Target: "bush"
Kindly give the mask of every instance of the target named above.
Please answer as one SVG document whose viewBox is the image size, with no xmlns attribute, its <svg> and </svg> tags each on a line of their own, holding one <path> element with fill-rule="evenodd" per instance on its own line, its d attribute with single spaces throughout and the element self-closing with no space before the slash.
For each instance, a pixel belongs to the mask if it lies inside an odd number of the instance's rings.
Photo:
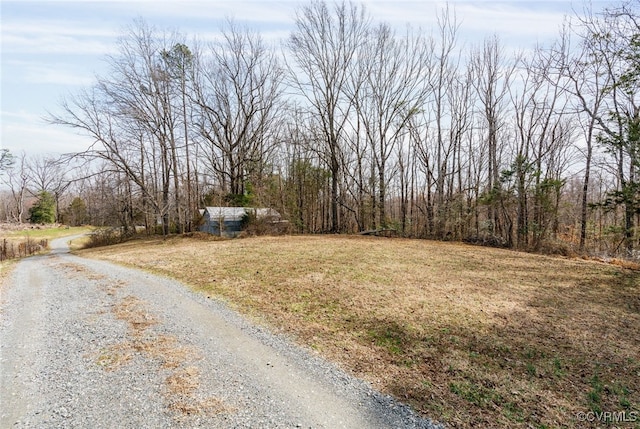
<svg viewBox="0 0 640 429">
<path fill-rule="evenodd" d="M 571 244 L 563 241 L 557 240 L 546 240 L 542 242 L 536 252 L 547 255 L 556 255 L 568 257 L 576 257 L 578 253 Z"/>
<path fill-rule="evenodd" d="M 494 235 L 488 234 L 481 235 L 476 235 L 467 237 L 462 240 L 466 243 L 490 247 L 501 248 L 507 248 L 507 242 L 502 238 Z"/>
<path fill-rule="evenodd" d="M 256 216 L 252 214 L 247 214 L 242 220 L 243 231 L 241 236 L 251 236 L 274 235 L 283 235 L 291 233 L 291 224 L 287 221 L 279 221 L 268 217 L 262 218 L 256 218 Z"/>
<path fill-rule="evenodd" d="M 132 237 L 132 235 L 125 235 L 121 232 L 120 228 L 104 228 L 95 231 L 88 236 L 89 238 L 88 242 L 84 246 L 84 248 L 91 248 L 111 245 L 121 243 Z"/>
</svg>

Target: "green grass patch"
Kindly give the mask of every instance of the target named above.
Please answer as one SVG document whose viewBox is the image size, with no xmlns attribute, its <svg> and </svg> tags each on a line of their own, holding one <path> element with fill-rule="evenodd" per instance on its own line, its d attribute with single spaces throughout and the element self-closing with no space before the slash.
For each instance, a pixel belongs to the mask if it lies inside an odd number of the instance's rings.
<svg viewBox="0 0 640 429">
<path fill-rule="evenodd" d="M 488 408 L 491 404 L 500 405 L 502 402 L 502 398 L 500 394 L 492 388 L 488 388 L 478 384 L 467 381 L 460 382 L 453 382 L 449 384 L 451 392 L 471 403 L 481 408 Z"/>
<path fill-rule="evenodd" d="M 588 392 L 587 397 L 590 410 L 596 413 L 602 412 L 602 403 L 603 385 L 601 381 L 596 368 L 596 371 L 590 381 L 591 390 Z"/>
<path fill-rule="evenodd" d="M 400 327 L 391 325 L 391 326 L 383 324 L 379 327 L 369 330 L 368 335 L 377 346 L 385 348 L 390 353 L 394 355 L 400 355 L 403 353 L 404 345 L 406 335 Z"/>
<path fill-rule="evenodd" d="M 92 227 L 83 226 L 79 227 L 61 227 L 49 228 L 45 227 L 37 228 L 33 228 L 11 231 L 0 231 L 0 237 L 15 238 L 27 237 L 35 239 L 46 239 L 50 240 L 66 236 L 89 233 L 94 229 Z"/>
<path fill-rule="evenodd" d="M 502 408 L 502 413 L 508 420 L 519 423 L 522 423 L 526 421 L 524 410 L 515 403 L 513 402 L 506 402 Z"/>
<path fill-rule="evenodd" d="M 552 366 L 554 375 L 557 377 L 562 377 L 566 375 L 565 367 L 562 363 L 561 359 L 557 355 L 553 360 Z"/>
</svg>

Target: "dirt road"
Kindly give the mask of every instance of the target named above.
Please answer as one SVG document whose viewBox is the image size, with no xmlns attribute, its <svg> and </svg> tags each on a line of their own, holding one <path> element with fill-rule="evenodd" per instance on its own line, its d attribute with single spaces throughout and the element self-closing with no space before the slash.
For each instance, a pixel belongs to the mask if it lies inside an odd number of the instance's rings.
<svg viewBox="0 0 640 429">
<path fill-rule="evenodd" d="M 431 423 L 418 417 L 403 405 L 370 389 L 368 385 L 345 374 L 330 364 L 282 338 L 253 325 L 219 301 L 194 293 L 175 281 L 100 261 L 79 258 L 68 253 L 66 238 L 52 242 L 52 254 L 24 259 L 19 263 L 3 289 L 0 299 L 0 428 L 167 428 L 171 427 L 244 428 L 331 428 L 434 427 Z"/>
</svg>

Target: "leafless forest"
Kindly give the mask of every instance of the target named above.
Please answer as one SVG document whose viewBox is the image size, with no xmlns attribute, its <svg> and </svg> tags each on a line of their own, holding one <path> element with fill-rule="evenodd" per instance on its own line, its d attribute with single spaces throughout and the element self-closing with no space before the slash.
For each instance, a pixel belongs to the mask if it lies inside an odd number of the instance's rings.
<svg viewBox="0 0 640 429">
<path fill-rule="evenodd" d="M 290 37 L 276 44 L 266 42 L 257 31 L 227 21 L 215 43 L 198 42 L 198 35 L 175 34 L 136 20 L 119 41 L 117 53 L 105 59 L 110 70 L 83 92 L 67 96 L 60 113 L 48 118 L 53 125 L 70 127 L 89 137 L 88 150 L 58 159 L 32 158 L 4 152 L 2 165 L 5 196 L 0 215 L 11 221 L 26 221 L 28 204 L 45 190 L 55 197 L 59 222 L 122 226 L 126 232 L 141 224 L 162 235 L 196 230 L 199 209 L 205 205 L 262 206 L 278 209 L 298 233 L 352 233 L 365 230 L 392 229 L 402 236 L 446 240 L 459 240 L 533 251 L 592 253 L 632 257 L 638 244 L 640 133 L 640 3 L 636 0 L 603 10 L 584 9 L 566 21 L 555 42 L 547 46 L 525 46 L 520 53 L 509 51 L 498 37 L 490 36 L 473 44 L 459 42 L 461 29 L 453 7 L 439 11 L 437 28 L 398 30 L 371 17 L 360 4 L 315 1 L 299 5 Z"/>
</svg>

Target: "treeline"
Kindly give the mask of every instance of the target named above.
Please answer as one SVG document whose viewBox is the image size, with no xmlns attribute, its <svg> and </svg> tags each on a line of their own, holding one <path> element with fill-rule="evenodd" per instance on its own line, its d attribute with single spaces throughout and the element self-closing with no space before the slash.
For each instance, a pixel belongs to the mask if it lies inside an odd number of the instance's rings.
<svg viewBox="0 0 640 429">
<path fill-rule="evenodd" d="M 117 54 L 107 58 L 109 71 L 91 87 L 62 103 L 64 113 L 50 118 L 52 123 L 73 127 L 94 141 L 87 150 L 72 157 L 82 165 L 83 178 L 74 185 L 94 223 L 117 223 L 127 230 L 139 224 L 165 234 L 194 230 L 203 205 L 268 206 L 279 210 L 300 233 L 346 233 L 392 227 L 402 236 L 469 241 L 535 251 L 568 249 L 634 256 L 640 207 L 637 171 L 640 152 L 640 110 L 638 104 L 640 33 L 636 1 L 571 18 L 554 44 L 516 53 L 508 52 L 496 36 L 470 47 L 459 44 L 460 27 L 451 9 L 439 11 L 437 28 L 426 32 L 409 28 L 399 32 L 384 23 L 374 21 L 360 4 L 315 1 L 299 6 L 291 35 L 279 45 L 268 45 L 258 33 L 228 21 L 215 42 L 205 44 L 137 22 L 120 38 Z"/>
</svg>

